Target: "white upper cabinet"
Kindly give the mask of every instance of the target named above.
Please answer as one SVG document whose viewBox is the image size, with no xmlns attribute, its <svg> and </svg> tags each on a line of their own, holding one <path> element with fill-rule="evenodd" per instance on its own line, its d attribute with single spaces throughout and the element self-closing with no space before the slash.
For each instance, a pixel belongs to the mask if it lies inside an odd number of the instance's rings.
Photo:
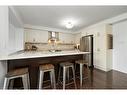
<svg viewBox="0 0 127 95">
<path fill-rule="evenodd" d="M 41 43 L 48 43 L 48 31 L 33 29 L 25 29 L 25 42 Z M 73 34 L 67 33 L 63 33 L 59 32 L 59 39 L 60 43 L 66 43 L 71 44 L 75 42 L 75 35 Z"/>
<path fill-rule="evenodd" d="M 72 43 L 71 44 L 75 42 L 75 35 L 74 34 L 66 33 L 59 33 L 59 38 L 61 43 L 70 43 L 68 44 Z"/>
<path fill-rule="evenodd" d="M 40 30 L 28 29 L 25 29 L 25 42 L 32 42 L 43 43 L 47 43 L 48 41 L 48 32 L 43 30 L 44 31 Z"/>
<path fill-rule="evenodd" d="M 77 33 L 76 35 L 75 33 L 75 44 L 80 44 L 81 33 Z"/>
</svg>

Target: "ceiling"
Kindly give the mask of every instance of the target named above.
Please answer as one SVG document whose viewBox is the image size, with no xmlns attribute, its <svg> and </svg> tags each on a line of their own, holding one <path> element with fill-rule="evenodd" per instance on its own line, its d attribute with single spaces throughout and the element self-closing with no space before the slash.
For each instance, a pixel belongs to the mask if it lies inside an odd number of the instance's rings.
<svg viewBox="0 0 127 95">
<path fill-rule="evenodd" d="M 123 13 L 127 12 L 127 6 L 15 6 L 16 9 L 19 13 L 24 23 L 24 24 L 28 24 L 37 26 L 41 26 L 45 27 L 54 28 L 71 31 L 77 31 L 83 28 L 92 24 L 94 24 L 105 19 L 107 19 L 118 15 Z M 74 21 L 74 27 L 71 29 L 66 29 L 66 28 L 63 22 L 70 19 Z"/>
</svg>

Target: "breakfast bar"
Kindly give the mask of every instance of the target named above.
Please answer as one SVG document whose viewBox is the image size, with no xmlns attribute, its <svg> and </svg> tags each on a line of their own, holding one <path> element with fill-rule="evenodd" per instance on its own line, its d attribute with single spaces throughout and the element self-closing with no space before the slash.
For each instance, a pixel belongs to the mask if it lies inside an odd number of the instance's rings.
<svg viewBox="0 0 127 95">
<path fill-rule="evenodd" d="M 39 65 L 49 63 L 53 64 L 55 67 L 56 78 L 57 76 L 58 78 L 57 74 L 58 76 L 58 68 L 59 68 L 58 64 L 62 62 L 70 62 L 75 63 L 76 60 L 83 59 L 83 55 L 87 55 L 91 53 L 87 52 L 82 52 L 78 50 L 73 50 L 69 51 L 62 51 L 58 52 L 42 51 L 25 51 L 17 52 L 13 54 L 6 56 L 2 56 L 0 60 L 7 60 L 8 70 L 9 71 L 13 70 L 14 69 L 24 67 L 28 67 L 30 79 L 30 88 L 32 89 L 36 89 L 38 84 L 39 67 Z M 20 86 L 21 84 L 18 79 L 18 83 L 16 80 L 14 83 L 16 86 Z"/>
</svg>

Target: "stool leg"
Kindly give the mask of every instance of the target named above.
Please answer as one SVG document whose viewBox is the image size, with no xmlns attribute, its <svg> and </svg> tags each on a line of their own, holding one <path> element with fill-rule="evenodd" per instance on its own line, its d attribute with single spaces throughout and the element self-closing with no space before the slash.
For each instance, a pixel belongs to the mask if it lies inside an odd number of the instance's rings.
<svg viewBox="0 0 127 95">
<path fill-rule="evenodd" d="M 28 89 L 30 89 L 30 80 L 29 82 L 30 78 L 29 80 L 29 74 L 27 74 L 27 77 Z"/>
<path fill-rule="evenodd" d="M 76 71 L 76 64 L 74 64 L 74 67 Z"/>
<path fill-rule="evenodd" d="M 82 75 L 83 66 L 84 65 L 80 64 L 80 87 L 82 87 L 83 76 Z"/>
<path fill-rule="evenodd" d="M 88 77 L 84 78 L 90 80 L 90 70 L 88 65 L 86 65 L 87 72 L 87 76 Z M 82 74 L 85 75 L 85 74 L 86 73 Z M 84 69 L 85 69 L 85 68 L 84 67 Z"/>
<path fill-rule="evenodd" d="M 75 88 L 77 88 L 76 83 L 75 77 L 75 73 L 74 66 L 72 66 L 73 78 L 75 86 Z"/>
<path fill-rule="evenodd" d="M 66 69 L 67 68 L 63 67 L 63 89 L 65 89 L 66 77 Z"/>
<path fill-rule="evenodd" d="M 44 72 L 40 71 L 39 82 L 39 89 L 41 89 L 43 84 L 43 80 Z"/>
<path fill-rule="evenodd" d="M 22 78 L 24 89 L 28 89 L 29 88 L 28 85 L 28 81 L 27 77 L 28 79 L 27 74 L 26 74 L 22 76 Z"/>
<path fill-rule="evenodd" d="M 88 80 L 90 80 L 91 79 L 90 74 L 90 69 L 88 64 L 87 66 L 87 70 L 88 74 L 87 72 L 88 76 Z"/>
<path fill-rule="evenodd" d="M 61 67 L 59 67 L 58 79 L 57 81 L 58 81 L 59 83 L 60 79 Z"/>
<path fill-rule="evenodd" d="M 51 84 L 51 88 L 53 85 L 53 78 L 52 71 L 50 71 L 50 76 Z"/>
<path fill-rule="evenodd" d="M 14 81 L 14 79 L 11 79 L 10 82 L 9 89 L 13 89 Z"/>
<path fill-rule="evenodd" d="M 4 79 L 4 84 L 3 89 L 8 89 L 9 81 L 9 79 L 7 78 Z"/>
<path fill-rule="evenodd" d="M 52 72 L 52 78 L 54 89 L 56 89 L 56 84 L 55 77 L 55 73 L 54 69 L 50 72 Z"/>
<path fill-rule="evenodd" d="M 67 77 L 69 83 L 69 68 L 67 68 Z"/>
</svg>

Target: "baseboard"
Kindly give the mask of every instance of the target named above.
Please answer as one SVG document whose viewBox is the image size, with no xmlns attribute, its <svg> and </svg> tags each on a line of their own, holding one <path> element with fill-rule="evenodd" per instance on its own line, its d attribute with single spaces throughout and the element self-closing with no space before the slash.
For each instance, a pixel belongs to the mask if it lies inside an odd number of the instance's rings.
<svg viewBox="0 0 127 95">
<path fill-rule="evenodd" d="M 113 68 L 113 70 L 118 71 L 122 73 L 123 73 L 127 74 L 127 72 L 125 71 Z"/>
<path fill-rule="evenodd" d="M 103 67 L 95 65 L 94 64 L 94 68 L 107 72 L 107 69 Z"/>
</svg>

